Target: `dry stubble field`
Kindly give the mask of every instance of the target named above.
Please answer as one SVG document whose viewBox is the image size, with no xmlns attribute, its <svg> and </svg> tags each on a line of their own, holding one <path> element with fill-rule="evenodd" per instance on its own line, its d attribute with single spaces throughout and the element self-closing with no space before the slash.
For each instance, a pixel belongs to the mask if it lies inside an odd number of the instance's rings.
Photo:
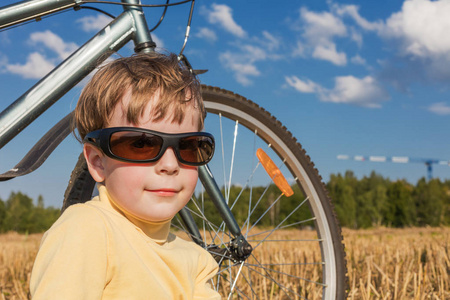
<svg viewBox="0 0 450 300">
<path fill-rule="evenodd" d="M 347 255 L 349 279 L 349 299 L 450 299 L 450 228 L 422 228 L 394 229 L 380 228 L 369 230 L 350 230 L 344 229 L 344 237 Z M 0 235 L 0 299 L 27 299 L 30 274 L 34 258 L 42 235 L 21 235 L 14 233 Z"/>
</svg>

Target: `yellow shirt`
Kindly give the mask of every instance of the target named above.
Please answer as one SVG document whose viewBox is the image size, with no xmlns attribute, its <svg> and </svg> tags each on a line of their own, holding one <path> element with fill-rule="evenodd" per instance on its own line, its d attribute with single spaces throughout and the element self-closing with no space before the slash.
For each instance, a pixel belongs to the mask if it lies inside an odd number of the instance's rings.
<svg viewBox="0 0 450 300">
<path fill-rule="evenodd" d="M 217 264 L 210 254 L 192 242 L 185 241 L 169 233 L 170 221 L 156 224 L 145 223 L 130 216 L 121 211 L 110 201 L 105 186 L 99 185 L 99 196 L 83 204 L 78 204 L 70 206 L 44 236 L 32 271 L 30 288 L 33 299 L 122 299 L 220 299 L 219 294 L 210 287 L 210 280 L 216 273 L 218 268 Z"/>
</svg>

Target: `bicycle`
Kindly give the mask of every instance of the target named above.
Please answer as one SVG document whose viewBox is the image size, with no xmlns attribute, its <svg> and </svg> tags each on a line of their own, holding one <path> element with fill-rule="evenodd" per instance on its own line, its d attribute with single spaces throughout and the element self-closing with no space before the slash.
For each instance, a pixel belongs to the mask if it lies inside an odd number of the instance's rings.
<svg viewBox="0 0 450 300">
<path fill-rule="evenodd" d="M 195 242 L 209 251 L 219 263 L 221 269 L 212 283 L 226 298 L 267 299 L 277 297 L 281 299 L 344 299 L 346 295 L 346 264 L 341 232 L 328 196 L 318 172 L 301 146 L 288 130 L 269 113 L 253 102 L 237 94 L 220 88 L 202 85 L 202 93 L 208 114 L 205 130 L 214 133 L 218 141 L 216 157 L 223 160 L 199 169 L 199 176 L 205 192 L 198 193 L 173 222 L 173 228 L 178 232 L 183 232 Z M 0 8 L 0 30 L 24 22 L 67 9 L 78 10 L 87 3 L 122 4 L 122 13 L 39 82 L 20 97 L 0 114 L 0 149 L 89 73 L 110 54 L 119 50 L 129 41 L 134 41 L 136 52 L 152 52 L 155 47 L 145 17 L 144 8 L 153 5 L 141 5 L 139 0 L 104 1 L 61 0 L 28 0 Z M 70 133 L 71 113 L 50 130 L 15 168 L 0 176 L 0 180 L 8 180 L 28 173 L 38 168 L 58 145 Z M 75 203 L 84 202 L 91 198 L 95 184 L 88 172 L 82 154 L 73 171 L 64 198 L 62 210 Z M 169 6 L 191 2 L 188 30 L 195 0 L 184 0 L 174 3 L 156 5 L 165 7 L 164 14 Z M 179 57 L 192 71 L 196 73 L 183 53 L 188 35 L 187 33 Z M 276 181 L 284 176 L 280 174 L 289 174 L 290 183 L 285 187 Z M 264 188 L 254 187 L 252 182 L 264 178 L 267 183 Z M 221 189 L 215 180 L 213 174 L 223 176 L 224 185 Z M 287 198 L 291 185 L 295 198 Z M 229 160 L 229 171 L 225 168 L 226 156 Z M 245 170 L 250 174 L 246 178 L 241 175 Z M 241 177 L 238 182 L 232 180 L 235 175 Z M 231 154 L 226 153 L 227 148 L 231 148 Z M 239 166 L 235 165 L 239 155 Z M 239 174 L 235 170 L 238 166 Z"/>
</svg>

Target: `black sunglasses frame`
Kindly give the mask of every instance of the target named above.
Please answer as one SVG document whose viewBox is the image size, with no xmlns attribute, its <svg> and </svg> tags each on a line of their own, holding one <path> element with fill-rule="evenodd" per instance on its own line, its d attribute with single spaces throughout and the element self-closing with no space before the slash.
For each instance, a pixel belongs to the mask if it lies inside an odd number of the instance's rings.
<svg viewBox="0 0 450 300">
<path fill-rule="evenodd" d="M 212 134 L 205 132 L 192 132 L 171 134 L 135 127 L 111 127 L 109 128 L 105 128 L 93 131 L 87 134 L 84 139 L 84 142 L 91 144 L 102 150 L 105 155 L 113 159 L 125 162 L 134 163 L 149 163 L 158 161 L 164 154 L 169 147 L 173 148 L 178 161 L 183 164 L 193 166 L 199 166 L 207 164 L 213 158 L 215 147 L 215 140 Z M 124 158 L 116 155 L 111 151 L 110 140 L 112 134 L 121 131 L 135 132 L 148 133 L 162 138 L 163 142 L 159 153 L 154 158 L 145 160 L 136 160 Z M 179 153 L 179 142 L 182 138 L 200 136 L 210 138 L 212 141 L 211 155 L 206 161 L 197 163 L 184 160 Z"/>
</svg>

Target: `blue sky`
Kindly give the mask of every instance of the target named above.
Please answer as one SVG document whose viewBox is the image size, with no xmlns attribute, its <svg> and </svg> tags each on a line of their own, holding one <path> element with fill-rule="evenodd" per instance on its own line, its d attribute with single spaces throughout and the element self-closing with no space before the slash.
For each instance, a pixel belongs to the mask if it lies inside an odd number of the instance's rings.
<svg viewBox="0 0 450 300">
<path fill-rule="evenodd" d="M 290 1 L 224 1 L 218 2 L 197 0 L 191 34 L 185 53 L 195 68 L 210 70 L 199 78 L 203 83 L 231 90 L 253 100 L 277 117 L 301 143 L 311 157 L 323 178 L 328 182 L 329 175 L 352 170 L 360 178 L 374 171 L 392 179 L 405 179 L 412 183 L 427 175 L 425 166 L 417 163 L 401 164 L 337 160 L 337 154 L 415 157 L 450 160 L 450 42 L 449 1 L 410 0 L 406 1 L 324 1 L 320 0 Z M 0 86 L 2 93 L 0 109 L 4 108 L 77 47 L 85 42 L 97 30 L 106 24 L 108 18 L 88 10 L 77 12 L 70 11 L 0 33 Z M 63 193 L 81 146 L 70 136 L 54 153 L 44 165 L 33 174 L 1 184 L 0 198 L 6 199 L 12 191 L 21 191 L 35 198 L 42 194 L 46 205 L 60 206 Z M 0 169 L 3 173 L 14 166 L 34 143 L 59 119 L 73 109 L 84 82 L 64 97 L 0 151 Z M 169 9 L 165 20 L 155 32 L 154 38 L 159 46 L 173 52 L 178 52 L 183 42 L 189 4 Z M 445 165 L 434 165 L 433 176 L 450 180 L 450 167 Z M 159 19 L 160 9 L 147 10 L 151 25 Z M 119 8 L 102 5 L 103 9 L 117 15 Z M 131 45 L 120 51 L 120 55 L 131 55 Z M 4 0 L 5 5 L 16 1 Z"/>
</svg>

